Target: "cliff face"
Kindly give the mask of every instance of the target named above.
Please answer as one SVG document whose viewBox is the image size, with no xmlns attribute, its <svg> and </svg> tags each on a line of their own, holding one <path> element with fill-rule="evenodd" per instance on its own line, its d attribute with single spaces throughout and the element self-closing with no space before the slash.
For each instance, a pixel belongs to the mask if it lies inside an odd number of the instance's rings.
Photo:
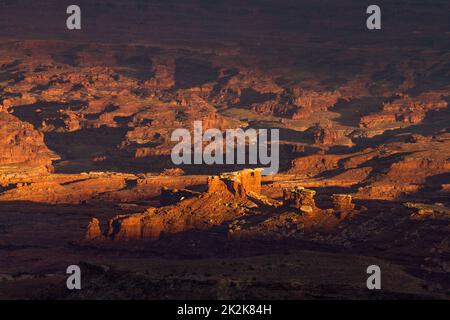
<svg viewBox="0 0 450 320">
<path fill-rule="evenodd" d="M 260 194 L 261 190 L 261 169 L 246 169 L 241 171 L 235 172 L 227 173 L 217 176 L 212 176 L 208 178 L 207 186 L 208 188 L 208 193 L 213 193 L 219 191 L 225 192 L 226 191 L 230 192 L 237 196 L 244 198 L 251 193 Z"/>
<path fill-rule="evenodd" d="M 26 167 L 40 167 L 48 171 L 52 171 L 52 159 L 58 158 L 45 146 L 43 134 L 34 129 L 32 125 L 21 121 L 12 115 L 5 112 L 0 112 L 0 126 L 2 130 L 0 132 L 0 166 L 19 165 Z"/>
</svg>

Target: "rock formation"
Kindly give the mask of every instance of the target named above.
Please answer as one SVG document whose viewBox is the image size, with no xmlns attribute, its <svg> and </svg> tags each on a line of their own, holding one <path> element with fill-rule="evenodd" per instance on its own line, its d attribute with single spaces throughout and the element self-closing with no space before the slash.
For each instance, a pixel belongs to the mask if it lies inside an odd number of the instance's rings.
<svg viewBox="0 0 450 320">
<path fill-rule="evenodd" d="M 292 119 L 297 120 L 305 119 L 310 117 L 313 112 L 324 111 L 333 106 L 338 100 L 342 95 L 338 92 L 327 92 L 303 90 L 294 90 L 295 97 L 294 104 L 299 107 L 297 111 L 292 115 Z"/>
<path fill-rule="evenodd" d="M 450 209 L 442 203 L 429 204 L 408 202 L 403 205 L 414 212 L 409 216 L 414 220 L 436 219 L 449 220 L 450 218 Z"/>
<path fill-rule="evenodd" d="M 317 209 L 314 199 L 314 195 L 316 194 L 316 191 L 302 188 L 303 187 L 298 187 L 291 190 L 283 189 L 283 205 L 288 207 L 293 206 L 301 212 L 307 214 L 312 214 L 314 210 L 318 210 Z"/>
<path fill-rule="evenodd" d="M 48 149 L 44 142 L 44 138 L 43 134 L 34 129 L 33 126 L 28 123 L 20 121 L 20 120 L 12 115 L 5 112 L 0 112 L 0 126 L 2 129 L 0 133 L 0 166 L 19 165 L 26 167 L 40 167 L 47 171 L 52 172 L 52 160 L 58 159 L 58 157 Z"/>
<path fill-rule="evenodd" d="M 265 226 L 281 219 L 292 219 L 303 225 L 305 230 L 321 228 L 330 228 L 337 225 L 341 221 L 365 209 L 352 204 L 352 195 L 342 194 L 336 194 L 332 195 L 333 209 L 322 209 L 317 206 L 314 198 L 316 191 L 299 187 L 283 190 L 283 203 L 261 194 L 261 178 L 259 169 L 245 169 L 245 170 L 209 177 L 207 181 L 207 191 L 202 194 L 185 189 L 174 189 L 162 188 L 161 193 L 161 208 L 148 208 L 145 212 L 128 215 L 119 215 L 109 221 L 108 228 L 103 237 L 108 239 L 123 240 L 159 239 L 163 234 L 170 234 L 183 232 L 192 229 L 205 229 L 220 225 L 227 221 L 231 221 L 228 231 L 231 238 L 238 238 L 243 234 L 256 232 Z M 255 208 L 260 208 L 272 213 L 270 218 L 249 228 L 239 222 L 241 217 Z M 89 225 L 86 238 L 89 240 L 98 238 L 101 233 L 98 220 L 93 219 Z"/>
<path fill-rule="evenodd" d="M 261 169 L 247 169 L 237 172 L 225 173 L 219 176 L 212 176 L 208 178 L 207 185 L 208 189 L 207 193 L 213 193 L 219 191 L 228 191 L 232 193 L 236 196 L 245 197 L 250 193 L 260 194 L 261 190 Z"/>
<path fill-rule="evenodd" d="M 355 205 L 352 202 L 352 196 L 347 194 L 333 194 L 332 196 L 333 210 L 338 214 L 339 214 L 340 219 L 345 219 L 350 212 L 355 209 Z"/>
<path fill-rule="evenodd" d="M 324 124 L 317 123 L 311 127 L 305 132 L 315 144 L 326 146 L 329 146 L 339 144 L 343 143 L 337 143 L 345 139 L 345 131 L 341 130 L 333 129 L 331 124 L 332 123 L 328 122 Z M 347 143 L 351 143 L 351 141 L 347 141 Z M 349 140 L 348 138 L 345 140 Z"/>
<path fill-rule="evenodd" d="M 316 191 L 308 189 L 301 187 L 297 187 L 293 189 L 283 189 L 283 206 L 288 208 L 291 207 L 296 208 L 302 214 L 307 216 L 311 216 L 316 213 L 322 211 L 316 205 L 314 198 Z M 355 209 L 355 206 L 352 202 L 352 196 L 348 194 L 333 194 L 332 196 L 333 212 L 340 216 L 343 220 L 347 215 L 347 214 Z"/>
<path fill-rule="evenodd" d="M 92 218 L 87 228 L 86 237 L 87 240 L 93 240 L 98 239 L 103 237 L 103 233 L 102 233 L 100 225 L 100 221 L 96 218 Z"/>
<path fill-rule="evenodd" d="M 190 278 L 205 296 L 212 293 L 204 288 L 205 280 L 226 295 L 233 292 L 239 297 L 249 297 L 250 289 L 264 295 L 293 293 L 307 298 L 330 287 L 289 278 L 275 279 L 273 269 L 299 275 L 306 265 L 323 272 L 312 253 L 286 254 L 286 261 L 274 261 L 273 252 L 318 248 L 333 251 L 338 260 L 326 254 L 327 263 L 334 268 L 336 261 L 351 266 L 355 256 L 364 253 L 363 266 L 382 258 L 431 281 L 419 286 L 430 293 L 437 289 L 433 282 L 442 279 L 442 293 L 449 293 L 448 261 L 435 263 L 435 258 L 449 259 L 450 127 L 449 1 L 440 0 L 425 9 L 421 2 L 383 1 L 383 12 L 400 13 L 387 22 L 390 31 L 367 37 L 362 33 L 364 8 L 349 1 L 280 0 L 248 1 L 82 1 L 83 19 L 84 32 L 64 32 L 62 1 L 1 1 L 0 42 L 0 259 L 0 273 L 19 274 L 13 281 L 0 281 L 0 299 L 23 288 L 31 294 L 42 291 L 29 288 L 46 284 L 43 272 L 56 273 L 54 284 L 65 264 L 83 260 L 97 260 L 138 269 L 153 267 L 152 257 L 168 257 L 167 264 L 176 265 L 177 258 L 203 258 L 192 262 L 193 268 L 217 260 L 219 268 L 208 266 L 189 277 L 184 273 L 187 263 L 183 259 L 178 270 L 151 271 L 149 276 L 155 283 L 161 298 L 171 294 L 174 282 L 182 284 L 184 294 L 192 292 L 185 280 Z M 257 169 L 224 174 L 220 172 L 240 170 L 241 165 L 175 165 L 171 160 L 172 134 L 177 128 L 191 131 L 194 121 L 202 121 L 203 129 L 278 129 L 280 134 L 279 173 L 262 178 Z M 116 243 L 110 240 L 161 240 L 150 243 Z M 226 238 L 256 238 L 236 243 L 226 242 Z M 242 260 L 242 270 L 235 271 L 235 257 Z M 211 269 L 217 270 L 218 282 L 207 274 Z M 345 279 L 344 290 L 331 289 L 350 296 Z M 75 299 L 78 293 L 67 291 L 67 297 Z M 21 277 L 37 276 L 22 283 Z M 415 202 L 410 208 L 398 204 Z M 328 279 L 314 274 L 311 279 Z"/>
<path fill-rule="evenodd" d="M 191 190 L 162 188 L 161 193 L 160 208 L 148 208 L 145 212 L 128 215 L 119 215 L 109 221 L 107 230 L 104 235 L 105 238 L 121 240 L 157 239 L 163 234 L 179 233 L 192 229 L 204 229 L 219 225 L 226 221 L 241 216 L 245 207 L 255 206 L 256 205 L 246 198 L 259 195 L 261 190 L 261 169 L 247 169 L 241 171 L 229 173 L 209 178 L 207 182 L 207 191 L 202 194 Z M 88 228 L 87 240 L 98 236 L 97 221 L 92 221 Z"/>
</svg>

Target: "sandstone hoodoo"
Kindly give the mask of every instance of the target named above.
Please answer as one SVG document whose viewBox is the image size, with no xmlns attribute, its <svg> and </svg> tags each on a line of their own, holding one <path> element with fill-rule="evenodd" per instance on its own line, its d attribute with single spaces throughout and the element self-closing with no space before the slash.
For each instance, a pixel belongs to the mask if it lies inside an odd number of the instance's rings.
<svg viewBox="0 0 450 320">
<path fill-rule="evenodd" d="M 98 219 L 94 218 L 92 218 L 87 228 L 86 237 L 87 240 L 94 240 L 103 237 L 102 230 L 101 232 L 100 222 Z"/>
</svg>

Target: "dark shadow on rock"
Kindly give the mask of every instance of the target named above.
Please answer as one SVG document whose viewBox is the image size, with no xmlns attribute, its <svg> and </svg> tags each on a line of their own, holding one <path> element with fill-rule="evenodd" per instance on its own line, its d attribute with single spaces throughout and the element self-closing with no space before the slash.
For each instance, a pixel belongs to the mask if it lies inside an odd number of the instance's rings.
<svg viewBox="0 0 450 320">
<path fill-rule="evenodd" d="M 80 100 L 74 100 L 67 102 L 55 102 L 39 101 L 33 104 L 26 105 L 16 106 L 12 108 L 12 114 L 21 120 L 27 122 L 31 124 L 38 130 L 41 126 L 44 119 L 48 125 L 53 125 L 57 128 L 64 128 L 65 126 L 64 121 L 63 121 L 59 112 L 60 109 L 69 110 L 77 110 L 85 104 L 85 102 Z"/>
<path fill-rule="evenodd" d="M 378 112 L 382 110 L 382 103 L 385 98 L 376 96 L 374 97 L 365 97 L 355 98 L 348 101 L 341 99 L 329 110 L 340 114 L 340 117 L 336 119 L 338 123 L 348 126 L 358 127 L 361 117 L 366 116 L 372 113 Z"/>
<path fill-rule="evenodd" d="M 219 74 L 217 69 L 213 67 L 209 61 L 196 59 L 186 58 L 180 58 L 175 61 L 176 68 L 175 71 L 175 89 L 185 89 L 200 86 L 208 82 L 213 81 L 217 79 Z"/>
</svg>

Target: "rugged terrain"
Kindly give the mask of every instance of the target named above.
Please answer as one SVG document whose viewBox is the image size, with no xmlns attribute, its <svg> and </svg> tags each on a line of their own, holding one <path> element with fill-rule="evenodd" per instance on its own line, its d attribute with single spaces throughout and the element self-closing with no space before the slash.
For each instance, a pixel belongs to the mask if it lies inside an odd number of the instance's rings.
<svg viewBox="0 0 450 320">
<path fill-rule="evenodd" d="M 370 32 L 364 28 L 365 4 L 340 1 L 340 5 L 310 1 L 198 1 L 180 4 L 175 1 L 110 1 L 102 3 L 79 1 L 83 11 L 83 30 L 71 32 L 65 29 L 65 5 L 57 1 L 24 5 L 24 1 L 5 1 L 0 4 L 0 28 L 0 278 L 0 298 L 449 298 L 450 228 L 450 31 L 448 23 L 449 3 L 440 0 L 427 7 L 417 1 L 381 3 L 385 11 L 382 31 Z M 190 129 L 198 120 L 207 128 L 272 128 L 280 130 L 280 173 L 261 177 L 247 165 L 174 165 L 171 160 L 171 133 L 178 128 Z M 87 276 L 86 289 L 74 294 L 65 290 L 65 268 L 80 263 Z M 385 288 L 379 293 L 365 290 L 366 269 L 371 263 L 382 266 Z"/>
</svg>

